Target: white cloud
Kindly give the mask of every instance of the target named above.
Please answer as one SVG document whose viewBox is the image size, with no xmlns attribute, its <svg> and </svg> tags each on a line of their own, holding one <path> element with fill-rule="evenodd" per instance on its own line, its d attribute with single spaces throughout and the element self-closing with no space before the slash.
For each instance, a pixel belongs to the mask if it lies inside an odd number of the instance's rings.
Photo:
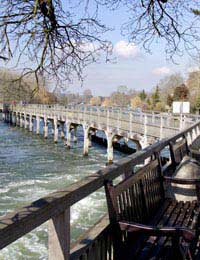
<svg viewBox="0 0 200 260">
<path fill-rule="evenodd" d="M 162 67 L 156 68 L 151 72 L 155 75 L 166 75 L 170 73 L 171 72 L 170 68 L 164 66 Z"/>
<path fill-rule="evenodd" d="M 114 47 L 114 53 L 121 57 L 126 58 L 131 58 L 135 57 L 139 54 L 139 50 L 137 46 L 133 43 L 130 43 L 130 44 L 127 42 L 122 40 L 122 41 L 117 42 Z"/>
</svg>

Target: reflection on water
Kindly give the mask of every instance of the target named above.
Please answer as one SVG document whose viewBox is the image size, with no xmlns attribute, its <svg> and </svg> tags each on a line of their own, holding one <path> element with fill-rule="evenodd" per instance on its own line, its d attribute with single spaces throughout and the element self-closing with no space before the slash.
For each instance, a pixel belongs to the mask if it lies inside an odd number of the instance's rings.
<svg viewBox="0 0 200 260">
<path fill-rule="evenodd" d="M 54 144 L 52 136 L 46 140 L 40 135 L 34 133 L 30 133 L 26 130 L 15 127 L 10 127 L 0 121 L 0 216 L 41 197 L 55 190 L 66 186 L 92 173 L 101 167 L 105 165 L 106 159 L 106 149 L 96 145 L 90 148 L 89 157 L 82 157 L 83 140 L 81 130 L 78 131 L 78 144 L 72 144 L 72 149 L 68 150 L 63 146 L 63 141 L 60 139 L 58 144 Z M 36 229 L 4 249 L 0 253 L 0 260 L 8 260 L 47 259 L 47 222 Z M 96 222 L 98 218 L 106 212 L 104 193 L 102 189 L 74 205 L 71 210 L 72 238 L 73 240 L 83 231 Z M 115 159 L 121 158 L 122 154 L 115 153 Z"/>
</svg>

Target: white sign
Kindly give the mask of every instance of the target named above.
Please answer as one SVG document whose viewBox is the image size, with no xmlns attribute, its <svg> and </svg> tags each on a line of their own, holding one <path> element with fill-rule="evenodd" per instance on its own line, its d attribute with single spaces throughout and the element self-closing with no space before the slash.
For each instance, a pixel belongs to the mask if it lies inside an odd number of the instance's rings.
<svg viewBox="0 0 200 260">
<path fill-rule="evenodd" d="M 190 102 L 184 102 L 176 101 L 174 102 L 173 103 L 173 113 L 178 113 L 176 114 L 185 113 L 190 113 Z"/>
</svg>

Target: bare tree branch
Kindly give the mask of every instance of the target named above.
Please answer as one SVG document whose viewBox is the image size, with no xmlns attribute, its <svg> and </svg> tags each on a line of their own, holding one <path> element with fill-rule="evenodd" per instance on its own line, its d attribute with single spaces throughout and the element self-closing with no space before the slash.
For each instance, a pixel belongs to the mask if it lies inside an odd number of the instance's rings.
<svg viewBox="0 0 200 260">
<path fill-rule="evenodd" d="M 154 49 L 154 44 L 160 41 L 165 42 L 165 48 L 167 56 L 173 59 L 174 56 L 183 54 L 187 52 L 192 55 L 195 52 L 199 52 L 200 48 L 200 2 L 197 0 L 123 0 L 106 0 L 100 3 L 114 9 L 120 8 L 125 5 L 129 14 L 129 19 L 122 27 L 122 33 L 130 38 L 129 40 L 137 44 L 142 44 L 145 49 L 150 52 L 153 47 Z"/>
<path fill-rule="evenodd" d="M 102 39 L 102 36 L 108 29 L 95 18 L 91 15 L 79 17 L 73 14 L 71 9 L 67 6 L 70 1 L 66 0 L 64 9 L 61 0 L 31 0 L 27 1 L 15 0 L 1 0 L 0 19 L 0 55 L 10 57 L 8 58 L 16 57 L 17 62 L 15 66 L 23 68 L 21 78 L 30 74 L 35 75 L 37 81 L 43 73 L 49 79 L 57 80 L 58 85 L 60 82 L 70 81 L 77 75 L 79 80 L 83 80 L 82 73 L 83 69 L 89 64 L 97 60 L 99 51 L 107 53 L 111 50 L 111 43 Z M 82 4 L 88 4 L 86 0 L 81 0 Z M 27 70 L 27 64 L 29 68 Z"/>
</svg>

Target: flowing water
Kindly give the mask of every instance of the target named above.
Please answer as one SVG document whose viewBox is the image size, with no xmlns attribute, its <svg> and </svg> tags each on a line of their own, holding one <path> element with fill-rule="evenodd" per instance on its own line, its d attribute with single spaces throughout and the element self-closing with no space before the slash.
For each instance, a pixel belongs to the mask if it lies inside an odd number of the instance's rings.
<svg viewBox="0 0 200 260">
<path fill-rule="evenodd" d="M 52 136 L 49 139 L 45 140 L 42 135 L 36 135 L 18 127 L 9 127 L 9 125 L 0 122 L 0 216 L 15 209 L 25 205 L 51 192 L 64 187 L 89 175 L 101 167 L 104 166 L 107 158 L 106 153 L 106 149 L 97 145 L 93 145 L 89 152 L 89 157 L 82 157 L 83 143 L 83 139 L 81 130 L 78 131 L 78 144 L 72 144 L 72 149 L 68 150 L 63 146 L 63 141 L 59 140 L 58 144 L 54 144 Z M 47 259 L 47 239 L 48 241 L 47 222 L 36 229 L 0 251 L 0 260 L 28 260 Z M 106 211 L 105 198 L 103 190 L 101 189 L 74 205 L 71 210 L 71 224 L 72 228 L 71 232 L 73 240 L 84 231 L 94 224 Z M 123 156 L 120 152 L 115 152 L 115 160 Z"/>
</svg>

